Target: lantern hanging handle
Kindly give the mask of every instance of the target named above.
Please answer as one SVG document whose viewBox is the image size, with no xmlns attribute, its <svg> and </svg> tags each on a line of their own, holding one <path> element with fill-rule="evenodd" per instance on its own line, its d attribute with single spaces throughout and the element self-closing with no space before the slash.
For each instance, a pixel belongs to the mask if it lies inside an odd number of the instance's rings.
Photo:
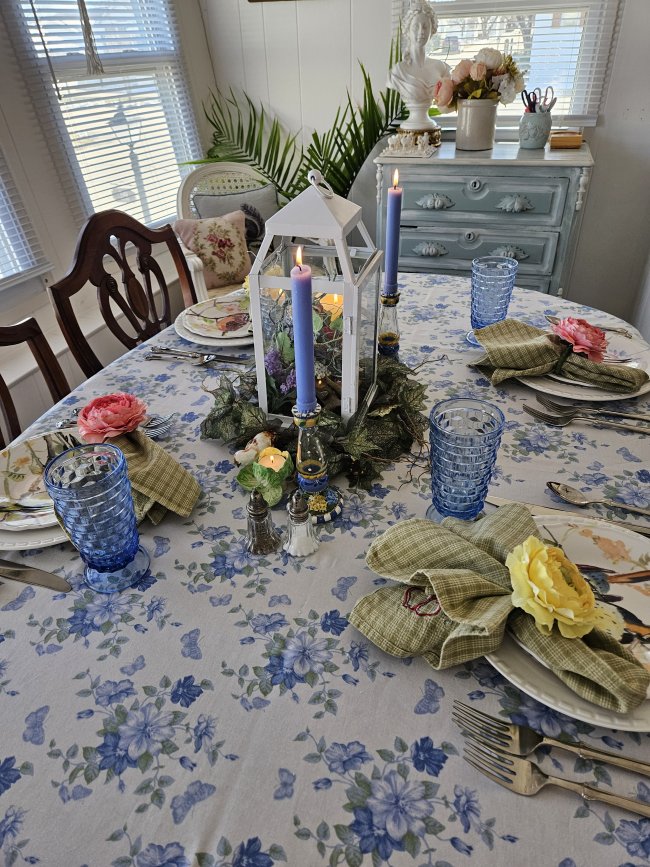
<svg viewBox="0 0 650 867">
<path fill-rule="evenodd" d="M 323 198 L 332 198 L 334 194 L 333 189 L 318 170 L 313 169 L 308 172 L 308 180 Z"/>
</svg>

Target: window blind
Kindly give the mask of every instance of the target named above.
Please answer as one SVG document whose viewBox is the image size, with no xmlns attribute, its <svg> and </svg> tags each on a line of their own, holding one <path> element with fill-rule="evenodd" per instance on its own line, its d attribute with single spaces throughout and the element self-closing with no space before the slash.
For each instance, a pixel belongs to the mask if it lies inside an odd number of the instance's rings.
<svg viewBox="0 0 650 867">
<path fill-rule="evenodd" d="M 4 156 L 0 150 L 0 290 L 29 276 L 34 276 L 49 269 L 49 264 L 42 252 L 20 197 L 9 172 Z"/>
<path fill-rule="evenodd" d="M 176 191 L 186 170 L 179 164 L 200 157 L 200 147 L 185 76 L 171 0 L 85 0 L 103 73 L 88 74 L 77 0 L 10 0 L 16 50 L 40 122 L 50 146 L 73 212 L 80 220 L 94 212 L 115 207 L 148 224 L 159 224 L 176 218 Z M 57 80 L 58 100 L 52 74 Z"/>
<path fill-rule="evenodd" d="M 432 5 L 438 18 L 438 31 L 428 44 L 427 53 L 446 62 L 453 68 L 461 59 L 473 57 L 481 48 L 492 47 L 512 55 L 524 74 L 527 89 L 553 87 L 558 101 L 553 110 L 553 121 L 582 126 L 595 126 L 608 82 L 620 3 L 616 0 L 499 0 L 497 14 L 493 0 L 437 0 Z M 524 109 L 519 99 L 507 106 L 499 106 L 498 119 L 514 125 Z M 409 8 L 408 0 L 394 0 L 394 8 L 401 14 Z M 455 114 L 448 117 L 455 124 Z"/>
</svg>

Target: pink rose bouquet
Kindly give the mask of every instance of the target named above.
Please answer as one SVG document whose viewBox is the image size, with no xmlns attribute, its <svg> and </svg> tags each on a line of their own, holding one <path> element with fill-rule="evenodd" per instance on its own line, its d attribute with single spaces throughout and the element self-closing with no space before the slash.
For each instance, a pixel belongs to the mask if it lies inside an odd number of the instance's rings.
<svg viewBox="0 0 650 867">
<path fill-rule="evenodd" d="M 78 416 L 78 429 L 87 443 L 102 443 L 107 440 L 136 429 L 146 419 L 147 409 L 145 403 L 133 395 L 121 391 L 94 399 L 81 410 Z"/>
<path fill-rule="evenodd" d="M 505 55 L 497 49 L 485 48 L 478 52 L 473 60 L 465 59 L 461 60 L 448 76 L 442 79 L 436 84 L 434 92 L 434 102 L 443 114 L 457 109 L 459 100 L 470 99 L 487 99 L 504 104 L 512 102 L 524 86 L 524 79 L 516 63 L 510 55 Z"/>
<path fill-rule="evenodd" d="M 590 361 L 602 362 L 607 345 L 607 340 L 604 332 L 599 328 L 580 318 L 568 317 L 551 326 L 552 331 L 564 341 L 572 346 L 573 352 L 585 355 Z"/>
</svg>

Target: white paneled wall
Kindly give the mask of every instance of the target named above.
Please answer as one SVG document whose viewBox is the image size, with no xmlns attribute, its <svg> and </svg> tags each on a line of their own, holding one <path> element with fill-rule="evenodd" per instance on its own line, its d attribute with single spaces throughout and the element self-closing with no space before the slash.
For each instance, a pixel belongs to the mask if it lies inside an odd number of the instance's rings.
<svg viewBox="0 0 650 867">
<path fill-rule="evenodd" d="M 250 96 L 266 105 L 291 132 L 303 131 L 307 139 L 312 130 L 324 131 L 330 128 L 337 110 L 344 102 L 348 90 L 356 100 L 361 95 L 362 79 L 358 61 L 364 64 L 378 89 L 384 86 L 387 74 L 391 34 L 391 0 L 287 0 L 283 2 L 251 3 L 246 0 L 201 0 L 201 4 L 217 82 L 221 88 L 233 87 L 245 90 Z"/>
</svg>

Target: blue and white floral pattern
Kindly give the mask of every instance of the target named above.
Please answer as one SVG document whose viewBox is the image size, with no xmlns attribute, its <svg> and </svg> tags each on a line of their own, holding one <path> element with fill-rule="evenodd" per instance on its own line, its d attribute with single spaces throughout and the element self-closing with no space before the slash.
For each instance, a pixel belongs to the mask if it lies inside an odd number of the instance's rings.
<svg viewBox="0 0 650 867">
<path fill-rule="evenodd" d="M 301 561 L 284 554 L 255 558 L 245 550 L 246 494 L 237 486 L 233 450 L 199 437 L 199 426 L 213 399 L 200 387 L 207 371 L 184 363 L 146 361 L 147 346 L 140 346 L 78 389 L 32 429 L 43 431 L 97 394 L 126 389 L 145 399 L 153 412 L 177 411 L 170 436 L 161 443 L 198 477 L 204 494 L 187 520 L 168 515 L 159 526 L 141 525 L 142 541 L 152 557 L 152 572 L 124 594 L 98 596 L 83 583 L 80 561 L 68 544 L 12 556 L 64 576 L 74 588 L 69 595 L 0 582 L 0 864 L 84 865 L 94 867 L 266 867 L 277 865 L 456 867 L 461 864 L 579 867 L 583 864 L 650 867 L 650 820 L 596 805 L 586 807 L 569 792 L 521 800 L 479 775 L 462 760 L 463 741 L 450 716 L 454 698 L 561 739 L 576 739 L 647 759 L 649 736 L 602 730 L 551 711 L 512 687 L 484 660 L 438 673 L 421 660 L 385 656 L 350 625 L 348 617 L 356 599 L 387 582 L 365 567 L 364 555 L 371 540 L 397 521 L 422 516 L 430 501 L 429 478 L 418 465 L 396 464 L 367 492 L 346 490 L 343 517 L 320 530 L 320 551 Z M 544 481 L 559 477 L 589 493 L 618 494 L 627 502 L 648 506 L 650 497 L 647 445 L 641 438 L 576 426 L 556 430 L 530 421 L 521 408 L 532 392 L 513 382 L 496 389 L 466 362 L 477 355 L 467 344 L 469 283 L 459 278 L 413 275 L 401 280 L 402 359 L 420 367 L 431 401 L 469 394 L 498 404 L 507 420 L 493 485 L 496 495 L 554 505 Z M 558 750 L 540 749 L 535 756 L 543 768 L 650 802 L 649 782 Z M 544 313 L 589 314 L 589 310 L 533 292 L 515 291 L 510 312 L 542 326 Z M 156 338 L 157 343 L 188 346 L 171 330 Z M 277 526 L 287 523 L 284 509 L 271 512 Z M 632 403 L 648 410 L 648 397 Z"/>
</svg>

